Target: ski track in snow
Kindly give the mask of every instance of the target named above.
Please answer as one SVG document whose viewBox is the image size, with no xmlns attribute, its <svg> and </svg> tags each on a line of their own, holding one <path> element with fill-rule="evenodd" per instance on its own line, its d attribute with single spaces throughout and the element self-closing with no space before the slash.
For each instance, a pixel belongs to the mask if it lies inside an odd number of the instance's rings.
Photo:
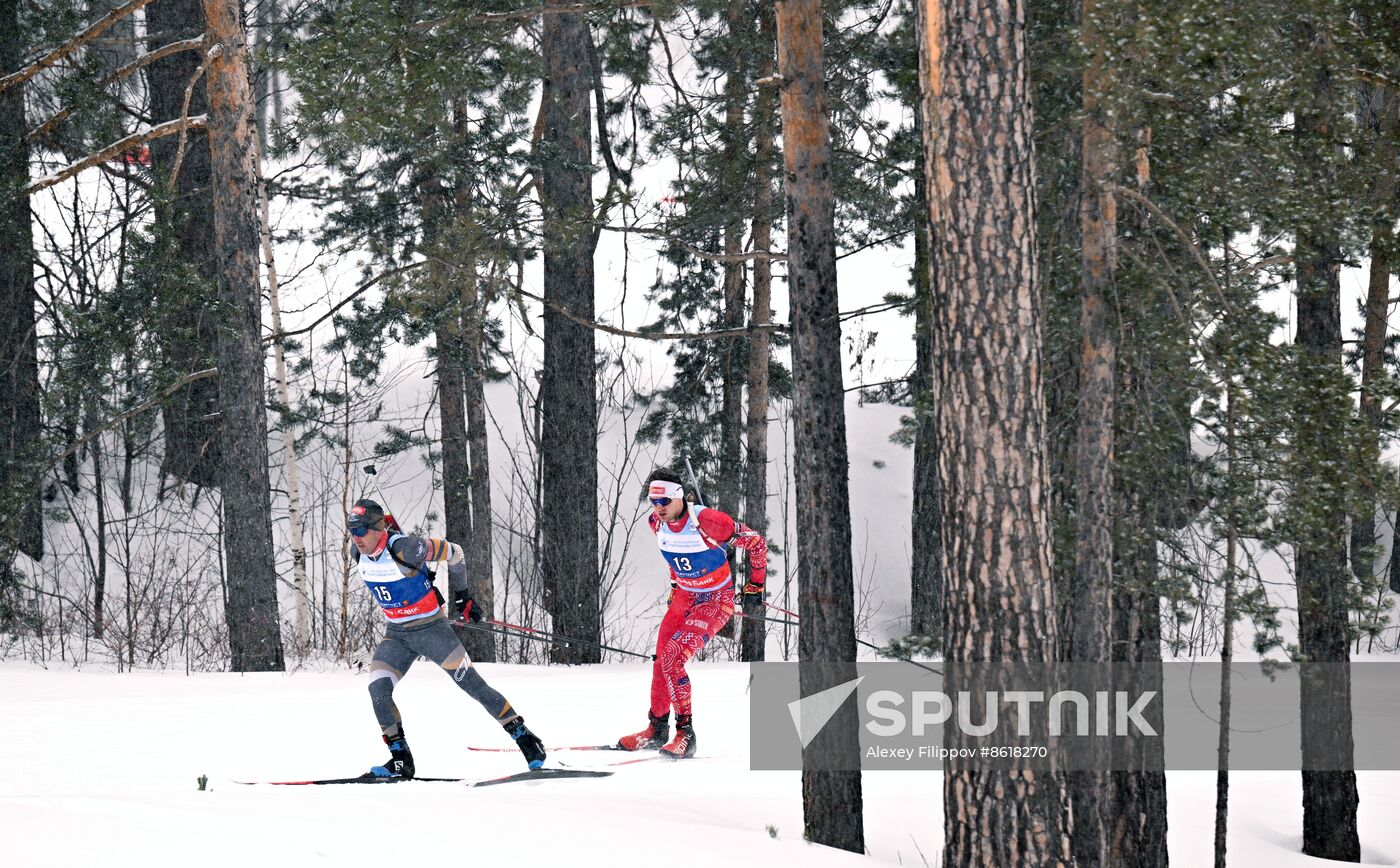
<svg viewBox="0 0 1400 868">
<path fill-rule="evenodd" d="M 0 664 L 0 732 L 9 748 L 0 781 L 0 820 L 7 866 L 223 866 L 317 864 L 380 866 L 402 860 L 453 859 L 477 864 L 618 866 L 941 865 L 941 777 L 938 773 L 888 771 L 864 774 L 866 857 L 804 843 L 799 773 L 749 771 L 747 672 L 742 664 L 708 663 L 693 666 L 699 760 L 621 766 L 611 778 L 533 782 L 475 790 L 449 783 L 322 787 L 237 786 L 232 781 L 354 776 L 385 759 L 369 704 L 366 675 L 346 671 L 256 675 L 47 670 L 19 662 Z M 643 724 L 650 667 L 641 664 L 553 667 L 484 664 L 483 674 L 515 703 L 548 744 L 606 743 Z M 423 775 L 477 779 L 524 770 L 520 756 L 466 751 L 466 745 L 508 745 L 502 730 L 431 665 L 419 662 L 395 692 L 419 769 Z M 1325 863 L 1301 855 L 1300 785 L 1298 772 L 1239 772 L 1231 776 L 1230 866 L 1319 866 Z M 1169 837 L 1173 865 L 1210 864 L 1215 777 L 1210 771 L 1169 773 Z M 1361 772 L 1359 776 L 1364 864 L 1392 865 L 1400 855 L 1400 773 Z M 602 767 L 614 754 L 569 754 L 574 767 Z M 201 773 L 209 778 L 207 792 L 196 790 Z"/>
</svg>

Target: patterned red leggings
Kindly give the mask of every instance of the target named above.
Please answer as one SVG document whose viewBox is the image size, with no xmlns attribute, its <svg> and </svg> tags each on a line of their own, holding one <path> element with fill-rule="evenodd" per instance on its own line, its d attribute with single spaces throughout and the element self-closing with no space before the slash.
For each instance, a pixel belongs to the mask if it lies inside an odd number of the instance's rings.
<svg viewBox="0 0 1400 868">
<path fill-rule="evenodd" d="M 734 588 L 732 584 L 718 591 L 694 593 L 679 589 L 675 590 L 669 607 L 660 625 L 651 689 L 651 713 L 655 716 L 666 715 L 673 706 L 678 716 L 691 715 L 691 688 L 685 665 L 730 619 L 734 611 Z"/>
</svg>

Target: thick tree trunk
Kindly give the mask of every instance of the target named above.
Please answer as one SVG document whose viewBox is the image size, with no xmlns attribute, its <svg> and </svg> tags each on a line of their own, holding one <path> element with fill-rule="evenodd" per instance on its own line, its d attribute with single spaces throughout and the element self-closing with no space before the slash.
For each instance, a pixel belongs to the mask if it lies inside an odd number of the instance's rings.
<svg viewBox="0 0 1400 868">
<path fill-rule="evenodd" d="M 937 469 L 937 426 L 933 400 L 933 345 L 932 268 L 928 189 L 926 178 L 926 151 L 921 145 L 916 161 L 914 236 L 915 240 L 914 287 L 916 355 L 911 391 L 915 422 L 912 531 L 911 536 L 911 634 L 941 638 L 943 630 L 942 596 L 943 592 L 940 486 Z M 928 140 L 927 100 L 920 99 L 915 112 L 916 135 L 921 143 Z M 921 80 L 928 81 L 929 63 L 926 40 L 918 38 L 918 51 Z M 914 2 L 917 32 L 923 32 L 925 11 L 923 2 Z"/>
<path fill-rule="evenodd" d="M 945 577 L 945 657 L 950 661 L 1053 661 L 1056 639 L 1044 395 L 1041 376 L 1042 317 L 1037 276 L 1030 90 L 1026 65 L 1024 8 L 1018 0 L 924 0 L 929 73 L 925 80 L 927 165 L 934 247 L 935 366 L 940 478 L 945 509 L 942 531 Z M 1071 861 L 1069 827 L 1060 776 L 1039 771 L 949 769 L 944 772 L 945 864 L 963 866 L 1062 865 Z"/>
<path fill-rule="evenodd" d="M 1313 199 L 1309 213 L 1296 230 L 1297 331 L 1299 404 L 1295 410 L 1296 487 L 1292 495 L 1301 517 L 1295 544 L 1299 639 L 1299 650 L 1307 663 L 1345 663 L 1349 662 L 1347 529 L 1336 517 L 1347 515 L 1347 478 L 1334 457 L 1335 435 L 1347 426 L 1351 403 L 1343 389 L 1339 267 L 1342 260 L 1340 230 L 1319 195 L 1336 188 L 1336 145 L 1327 119 L 1339 97 L 1326 55 L 1331 49 L 1327 25 L 1304 19 L 1295 25 L 1303 86 L 1294 126 L 1301 176 L 1297 181 L 1299 194 Z M 1353 771 L 1308 770 L 1308 766 L 1353 757 L 1350 680 L 1335 672 L 1323 677 L 1312 667 L 1302 673 L 1300 692 L 1303 766 L 1304 854 L 1343 861 L 1359 861 L 1356 778 Z"/>
<path fill-rule="evenodd" d="M 237 0 L 203 0 L 212 49 L 207 73 L 209 85 L 209 137 L 218 282 L 218 341 L 220 435 L 225 471 L 222 483 L 225 549 L 228 580 L 227 616 L 234 672 L 284 669 L 271 532 L 264 359 L 261 342 L 261 304 L 257 260 L 259 240 L 255 163 L 256 137 L 246 64 L 246 54 Z"/>
<path fill-rule="evenodd" d="M 214 366 L 217 315 L 205 301 L 206 295 L 179 279 L 186 273 L 212 290 L 216 282 L 215 236 L 208 136 L 204 129 L 189 130 L 183 156 L 177 154 L 180 136 L 163 137 L 150 142 L 152 169 L 161 186 L 155 199 L 157 220 L 174 236 L 172 275 L 161 308 L 161 320 L 156 331 L 165 365 L 173 373 L 181 375 Z M 188 385 L 161 407 L 165 449 L 161 472 L 203 486 L 219 486 L 223 465 L 218 434 L 218 379 L 209 378 Z M 146 70 L 152 120 L 155 124 L 180 118 L 187 89 L 190 93 L 189 116 L 208 113 L 207 78 L 194 79 L 204 59 L 202 51 L 179 52 L 149 65 Z M 206 29 L 201 0 L 155 0 L 146 7 L 148 50 L 200 35 Z M 178 160 L 180 169 L 173 188 L 168 180 Z"/>
<path fill-rule="evenodd" d="M 1081 343 L 1075 467 L 1076 528 L 1075 572 L 1062 622 L 1069 662 L 1107 663 L 1111 654 L 1113 565 L 1114 437 L 1117 343 L 1107 299 L 1113 291 L 1117 254 L 1116 200 L 1108 186 L 1116 181 L 1119 160 L 1112 122 L 1112 87 L 1105 50 L 1103 11 L 1096 0 L 1082 0 L 1082 38 L 1088 59 L 1083 76 L 1082 168 L 1079 213 L 1081 240 Z M 1073 816 L 1073 853 L 1078 864 L 1111 865 L 1109 831 L 1113 821 L 1112 776 L 1106 772 L 1074 771 L 1067 778 Z"/>
<path fill-rule="evenodd" d="M 794 444 L 798 526 L 802 528 L 797 553 L 802 572 L 799 597 L 799 659 L 823 666 L 803 666 L 800 673 L 801 694 L 806 697 L 855 677 L 854 598 L 846 433 L 835 254 L 834 206 L 829 122 L 826 110 L 821 1 L 817 0 L 777 0 L 776 13 L 779 71 L 784 81 L 781 102 L 788 228 L 788 271 L 792 313 Z M 804 837 L 810 841 L 859 853 L 864 851 L 861 778 L 859 772 L 803 768 Z M 855 705 L 847 702 L 807 749 L 848 769 L 860 768 Z"/>
<path fill-rule="evenodd" d="M 746 429 L 744 521 L 765 536 L 768 532 L 767 509 L 768 438 L 770 341 L 767 331 L 755 330 L 748 343 L 748 399 Z M 751 232 L 755 250 L 770 250 L 772 241 L 773 175 L 777 92 L 772 86 L 763 86 L 757 97 L 755 107 L 755 191 Z M 743 604 L 744 620 L 741 635 L 741 661 L 752 662 L 765 660 L 766 621 L 761 620 L 765 611 L 761 599 L 745 600 Z M 754 262 L 751 323 L 756 327 L 770 324 L 772 320 L 771 302 L 772 260 L 761 257 Z M 760 80 L 772 78 L 776 70 L 775 22 L 773 9 L 765 4 L 759 10 L 759 58 L 755 77 Z"/>
<path fill-rule="evenodd" d="M 542 480 L 540 524 L 545 603 L 558 634 L 597 643 L 601 634 L 598 556 L 597 412 L 594 331 L 567 319 L 551 305 L 544 311 L 544 358 L 540 391 Z M 590 321 L 594 315 L 594 254 L 596 238 L 591 222 L 591 74 L 588 59 L 589 32 L 583 14 L 574 12 L 543 15 L 542 47 L 546 66 L 543 113 L 544 128 L 541 142 L 544 270 L 544 297 Z M 551 658 L 557 662 L 578 663 L 599 662 L 601 653 L 595 648 L 551 646 Z M 568 5 L 566 0 L 550 0 L 549 6 Z"/>
<path fill-rule="evenodd" d="M 14 506 L 0 522 L 0 597 L 5 594 L 11 559 L 3 550 L 17 548 L 36 560 L 43 556 L 44 546 L 39 477 L 34 464 L 38 456 L 29 453 L 40 444 L 41 430 L 36 334 L 36 297 L 34 281 L 34 255 L 29 198 L 14 194 L 29 185 L 29 150 L 24 140 L 26 125 L 23 84 L 0 93 L 0 301 L 5 323 L 0 332 L 0 430 L 0 491 Z M 8 73 L 21 67 L 27 48 L 20 44 L 18 0 L 0 0 L 0 69 Z"/>
</svg>

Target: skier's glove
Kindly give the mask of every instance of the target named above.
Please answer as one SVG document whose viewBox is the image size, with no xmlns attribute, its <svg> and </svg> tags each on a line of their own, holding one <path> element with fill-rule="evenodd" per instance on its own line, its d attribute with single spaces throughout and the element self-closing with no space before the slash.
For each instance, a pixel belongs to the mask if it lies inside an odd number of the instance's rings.
<svg viewBox="0 0 1400 868">
<path fill-rule="evenodd" d="M 483 614 L 480 608 L 475 602 L 468 589 L 453 591 L 452 610 L 460 620 L 470 619 L 473 623 L 482 621 Z"/>
<path fill-rule="evenodd" d="M 757 602 L 761 603 L 765 594 L 765 587 L 763 582 L 757 582 L 749 581 L 744 586 L 741 592 L 742 602 Z"/>
</svg>

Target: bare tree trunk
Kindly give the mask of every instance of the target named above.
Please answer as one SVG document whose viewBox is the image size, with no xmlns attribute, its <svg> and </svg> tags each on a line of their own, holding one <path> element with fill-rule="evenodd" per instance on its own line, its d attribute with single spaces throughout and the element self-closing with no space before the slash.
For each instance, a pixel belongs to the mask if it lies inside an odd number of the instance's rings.
<svg viewBox="0 0 1400 868">
<path fill-rule="evenodd" d="M 1347 515 L 1346 480 L 1332 454 L 1336 433 L 1346 427 L 1351 403 L 1337 388 L 1343 380 L 1339 272 L 1341 257 L 1340 230 L 1316 199 L 1296 230 L 1298 384 L 1301 388 L 1294 437 L 1297 471 L 1292 499 L 1309 520 L 1301 521 L 1295 544 L 1298 604 L 1299 650 L 1309 664 L 1349 662 L 1347 536 L 1345 525 L 1331 517 Z M 1308 770 L 1337 767 L 1332 762 L 1353 759 L 1350 680 L 1309 667 L 1303 670 L 1300 685 L 1303 772 L 1304 854 L 1343 861 L 1359 861 L 1357 819 L 1358 798 L 1354 771 Z M 1302 176 L 1296 181 L 1300 196 L 1336 189 L 1336 146 L 1328 119 L 1338 97 L 1327 55 L 1332 47 L 1327 23 L 1304 18 L 1294 25 L 1303 84 L 1294 127 Z"/>
<path fill-rule="evenodd" d="M 261 303 L 257 259 L 259 242 L 255 163 L 256 136 L 237 0 L 203 0 L 211 47 L 208 70 L 210 112 L 209 131 L 220 315 L 216 348 L 219 370 L 220 433 L 226 472 L 221 482 L 228 577 L 227 617 L 234 671 L 280 671 L 284 667 L 271 532 L 264 361 L 260 325 Z"/>
<path fill-rule="evenodd" d="M 32 469 L 29 451 L 42 441 L 35 324 L 37 299 L 34 283 L 34 256 L 29 197 L 15 194 L 29 185 L 29 149 L 25 141 L 26 123 L 23 84 L 0 92 L 0 223 L 0 304 L 5 312 L 5 324 L 0 333 L 0 490 L 15 506 L 4 519 L 0 549 L 17 548 L 36 560 L 44 555 L 44 542 L 38 476 Z M 18 0 L 0 0 L 0 69 L 11 72 L 20 66 L 27 48 L 20 43 Z M 0 596 L 4 596 L 12 562 L 8 551 L 0 555 Z"/>
<path fill-rule="evenodd" d="M 744 521 L 765 536 L 768 532 L 767 499 L 770 338 L 766 331 L 756 329 L 748 341 L 748 400 L 746 429 Z M 756 99 L 754 123 L 756 131 L 752 240 L 755 250 L 770 250 L 772 239 L 774 132 L 777 96 L 774 87 L 763 86 Z M 741 660 L 748 662 L 763 661 L 765 657 L 766 625 L 762 600 L 743 601 L 744 619 L 741 636 Z M 771 324 L 772 262 L 761 256 L 754 263 L 751 323 L 756 327 Z M 776 71 L 774 11 L 763 3 L 759 11 L 759 55 L 756 78 L 760 80 L 771 79 Z"/>
<path fill-rule="evenodd" d="M 937 466 L 937 424 L 933 398 L 933 348 L 932 268 L 926 157 L 922 145 L 916 159 L 914 236 L 915 240 L 914 289 L 916 358 L 911 393 L 915 422 L 913 494 L 913 515 L 911 531 L 911 634 L 941 638 L 943 631 L 942 595 L 943 591 L 940 488 Z M 915 131 L 920 143 L 928 140 L 930 119 L 925 117 L 926 101 L 921 99 L 915 111 Z M 927 80 L 929 73 L 927 40 L 918 38 L 918 51 L 921 79 Z M 924 30 L 925 3 L 914 0 L 917 33 Z"/>
<path fill-rule="evenodd" d="M 541 142 L 544 272 L 544 295 L 551 303 L 544 311 L 544 357 L 539 399 L 542 422 L 540 453 L 542 468 L 540 525 L 545 602 L 558 634 L 598 643 L 601 633 L 598 553 L 597 411 L 594 331 L 569 320 L 552 305 L 558 305 L 590 321 L 594 315 L 594 252 L 597 238 L 591 223 L 591 72 L 588 57 L 590 35 L 582 12 L 543 15 L 542 46 L 546 68 Z M 550 646 L 554 662 L 589 663 L 602 659 L 597 648 Z M 566 0 L 550 0 L 549 6 L 568 5 Z"/>
<path fill-rule="evenodd" d="M 185 153 L 178 154 L 180 136 L 169 136 L 150 142 L 153 172 L 160 183 L 155 200 L 157 220 L 174 235 L 170 280 L 165 289 L 157 335 L 166 367 L 179 375 L 215 366 L 216 314 L 205 302 L 204 287 L 190 287 L 186 275 L 213 290 L 218 278 L 214 247 L 215 223 L 211 191 L 208 133 L 196 128 L 185 137 Z M 218 433 L 218 380 L 206 379 L 189 384 L 161 407 L 165 447 L 161 472 L 206 487 L 219 485 L 223 466 Z M 189 92 L 188 114 L 192 117 L 209 112 L 207 82 L 198 72 L 205 59 L 202 52 L 188 51 L 162 58 L 146 67 L 152 119 L 156 123 L 180 119 Z M 148 49 L 201 35 L 206 27 L 201 0 L 155 0 L 145 8 Z M 180 172 L 172 185 L 169 179 L 177 164 Z"/>
<path fill-rule="evenodd" d="M 1156 461 L 1137 461 L 1138 466 L 1151 468 L 1133 476 L 1114 473 L 1114 483 L 1122 491 L 1120 517 L 1114 545 L 1116 566 L 1112 610 L 1112 661 L 1138 664 L 1143 680 L 1139 685 L 1160 690 L 1162 674 L 1158 544 L 1166 505 L 1185 497 L 1185 492 L 1171 487 L 1172 472 L 1161 472 Z M 1130 749 L 1139 770 L 1113 772 L 1109 835 L 1109 857 L 1116 864 L 1130 864 L 1135 868 L 1155 868 L 1169 864 L 1167 845 L 1167 797 L 1164 755 L 1161 738 L 1136 738 Z M 1149 431 L 1170 431 L 1173 443 L 1188 443 L 1189 433 L 1180 420 L 1191 418 L 1188 412 L 1175 417 L 1160 406 L 1181 397 L 1164 395 L 1168 388 L 1158 381 L 1158 370 L 1168 366 L 1159 361 L 1160 348 L 1125 331 L 1119 367 L 1122 384 L 1120 391 L 1128 416 Z M 1150 183 L 1150 128 L 1139 128 L 1134 162 L 1137 191 L 1145 195 Z M 1128 212 L 1123 235 L 1146 239 L 1150 230 L 1141 212 Z M 1146 308 L 1170 316 L 1165 291 L 1158 289 L 1147 300 Z M 1164 715 L 1155 706 L 1148 720 L 1158 734 L 1166 731 Z M 1129 449 L 1136 441 L 1133 433 L 1119 427 Z"/>
<path fill-rule="evenodd" d="M 1233 658 L 1233 647 L 1235 611 L 1235 570 L 1238 542 L 1238 532 L 1232 497 L 1227 502 L 1227 541 L 1225 571 L 1222 579 L 1223 591 L 1220 716 L 1218 725 L 1217 776 L 1214 840 L 1214 868 L 1226 868 L 1228 816 L 1230 723 L 1231 714 L 1230 671 Z M 1226 384 L 1226 473 L 1227 485 L 1233 486 L 1233 475 L 1237 468 L 1236 448 L 1235 401 L 1232 382 Z"/>
<path fill-rule="evenodd" d="M 1377 388 L 1384 376 L 1384 347 L 1388 328 L 1389 286 L 1397 205 L 1396 132 L 1400 125 L 1400 96 L 1381 86 L 1369 89 L 1378 120 L 1375 136 L 1377 173 L 1372 193 L 1372 206 L 1376 215 L 1372 224 L 1368 289 L 1362 347 L 1362 378 L 1360 398 L 1360 416 L 1364 427 L 1362 447 L 1358 463 L 1363 509 L 1352 520 L 1351 547 L 1352 569 L 1357 578 L 1367 584 L 1373 579 L 1375 568 L 1377 485 L 1372 477 L 1379 464 L 1383 410 Z"/>
<path fill-rule="evenodd" d="M 942 531 L 946 605 L 945 658 L 950 661 L 1053 661 L 1056 647 L 1045 410 L 1042 378 L 1042 319 L 1035 252 L 1034 165 L 1024 9 L 1018 0 L 924 0 L 928 63 L 925 141 L 934 251 L 934 293 L 939 472 L 944 502 L 958 507 L 945 512 Z M 1068 819 L 1060 775 L 1031 770 L 944 770 L 945 864 L 963 866 L 1065 865 L 1071 861 Z"/>
<path fill-rule="evenodd" d="M 288 497 L 288 525 L 293 571 L 294 646 L 298 654 L 305 655 L 310 649 L 310 587 L 306 569 L 307 556 L 304 541 L 300 489 L 294 431 L 289 424 L 282 431 L 283 451 Z M 270 222 L 270 209 L 262 167 L 261 150 L 257 162 L 257 175 L 261 242 L 267 277 L 271 329 L 276 336 L 281 334 L 280 294 Z M 283 343 L 279 338 L 273 342 L 275 366 L 275 385 L 278 405 L 290 410 L 290 390 L 287 376 Z"/>
<path fill-rule="evenodd" d="M 788 227 L 788 267 L 792 317 L 796 486 L 802 494 L 797 503 L 797 524 L 805 530 L 798 540 L 798 558 L 803 573 L 799 598 L 799 659 L 823 666 L 803 666 L 800 673 L 801 695 L 809 696 L 855 677 L 854 589 L 852 568 L 847 448 L 838 307 L 830 130 L 826 108 L 821 1 L 817 0 L 777 0 L 776 19 L 779 70 L 784 82 L 781 102 Z M 859 771 L 808 769 L 805 760 L 802 776 L 805 839 L 859 853 L 864 851 L 861 780 Z M 847 769 L 859 769 L 859 748 L 855 707 L 847 702 L 807 749 Z"/>
<path fill-rule="evenodd" d="M 471 249 L 464 271 L 467 279 L 463 282 L 461 295 L 464 350 L 464 392 L 471 491 L 472 536 L 468 544 L 468 577 L 476 604 L 486 618 L 495 618 L 493 552 L 493 524 L 489 448 L 484 389 L 487 370 L 484 331 L 488 307 L 478 279 L 475 251 Z M 479 642 L 473 653 L 474 659 L 492 663 L 497 659 L 494 641 L 489 641 L 492 634 L 473 630 L 488 641 Z M 468 206 L 464 210 L 470 218 L 471 210 Z"/>
<path fill-rule="evenodd" d="M 1081 33 L 1088 58 L 1083 76 L 1082 174 L 1079 210 L 1081 238 L 1081 345 L 1075 464 L 1076 521 L 1075 576 L 1064 612 L 1067 659 L 1073 662 L 1106 663 L 1111 659 L 1113 563 L 1113 452 L 1117 344 L 1107 300 L 1113 289 L 1117 255 L 1116 201 L 1108 186 L 1116 181 L 1119 159 L 1112 127 L 1112 85 L 1106 59 L 1103 15 L 1107 14 L 1096 0 L 1083 0 Z M 1081 865 L 1120 864 L 1110 861 L 1111 774 L 1086 770 L 1068 773 L 1067 780 L 1072 809 L 1074 859 Z"/>
<path fill-rule="evenodd" d="M 729 192 L 723 232 L 723 253 L 729 257 L 738 257 L 743 251 L 744 215 L 747 145 L 744 126 L 744 110 L 747 87 L 747 65 L 743 46 L 748 5 L 746 0 L 730 0 L 726 16 L 730 57 L 724 93 L 725 115 L 722 135 L 723 163 L 727 176 L 721 182 Z M 743 389 L 747 366 L 740 361 L 745 355 L 745 339 L 730 338 L 723 341 L 719 349 L 721 353 L 722 394 L 717 492 L 719 504 L 710 504 L 728 512 L 738 515 L 742 482 Z M 739 328 L 743 326 L 746 289 L 747 267 L 745 262 L 731 260 L 724 263 L 724 328 Z"/>
</svg>

